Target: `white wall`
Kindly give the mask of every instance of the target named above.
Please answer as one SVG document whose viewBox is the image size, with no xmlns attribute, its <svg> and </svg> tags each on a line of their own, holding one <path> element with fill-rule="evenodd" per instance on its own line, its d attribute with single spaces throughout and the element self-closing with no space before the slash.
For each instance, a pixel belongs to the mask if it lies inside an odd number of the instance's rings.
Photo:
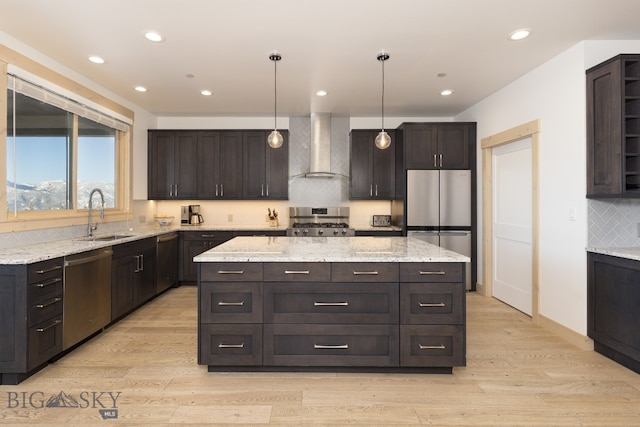
<svg viewBox="0 0 640 427">
<path fill-rule="evenodd" d="M 554 58 L 457 116 L 456 121 L 478 121 L 478 177 L 482 175 L 480 140 L 486 137 L 536 119 L 541 119 L 540 153 L 540 314 L 586 336 L 586 262 L 587 232 L 586 173 L 586 120 L 585 69 L 619 53 L 640 50 L 640 42 L 582 42 Z M 481 225 L 482 188 L 478 185 L 479 223 Z M 576 221 L 570 221 L 569 215 L 574 208 L 577 213 Z M 482 277 L 482 257 L 480 253 L 478 277 Z M 482 242 L 481 229 L 477 241 Z"/>
</svg>

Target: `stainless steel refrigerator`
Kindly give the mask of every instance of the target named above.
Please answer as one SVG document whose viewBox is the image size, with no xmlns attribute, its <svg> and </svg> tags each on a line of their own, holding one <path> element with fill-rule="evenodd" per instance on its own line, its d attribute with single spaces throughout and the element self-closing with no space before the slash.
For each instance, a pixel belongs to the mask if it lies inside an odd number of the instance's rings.
<svg viewBox="0 0 640 427">
<path fill-rule="evenodd" d="M 472 253 L 471 206 L 471 170 L 407 170 L 407 177 L 406 220 L 407 236 L 417 238 L 467 256 L 471 257 Z M 466 271 L 466 288 L 471 290 L 471 264 L 467 262 Z"/>
</svg>

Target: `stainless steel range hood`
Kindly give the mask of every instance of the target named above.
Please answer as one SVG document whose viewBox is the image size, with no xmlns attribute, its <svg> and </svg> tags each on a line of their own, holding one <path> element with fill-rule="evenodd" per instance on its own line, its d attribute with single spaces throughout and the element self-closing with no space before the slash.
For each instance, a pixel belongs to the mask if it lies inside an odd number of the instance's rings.
<svg viewBox="0 0 640 427">
<path fill-rule="evenodd" d="M 330 113 L 311 113 L 310 118 L 310 132 L 311 136 L 309 158 L 309 172 L 302 175 L 307 178 L 329 178 L 344 177 L 344 175 L 337 173 L 331 171 L 331 117 Z"/>
</svg>

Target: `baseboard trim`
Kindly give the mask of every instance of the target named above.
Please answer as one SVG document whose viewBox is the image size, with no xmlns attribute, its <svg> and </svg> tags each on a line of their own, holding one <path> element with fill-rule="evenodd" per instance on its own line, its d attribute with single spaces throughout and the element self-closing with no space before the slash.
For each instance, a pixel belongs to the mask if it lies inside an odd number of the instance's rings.
<svg viewBox="0 0 640 427">
<path fill-rule="evenodd" d="M 539 315 L 538 324 L 542 327 L 548 330 L 564 339 L 583 350 L 590 351 L 594 351 L 594 343 L 592 339 L 586 336 L 580 334 L 542 315 Z"/>
</svg>

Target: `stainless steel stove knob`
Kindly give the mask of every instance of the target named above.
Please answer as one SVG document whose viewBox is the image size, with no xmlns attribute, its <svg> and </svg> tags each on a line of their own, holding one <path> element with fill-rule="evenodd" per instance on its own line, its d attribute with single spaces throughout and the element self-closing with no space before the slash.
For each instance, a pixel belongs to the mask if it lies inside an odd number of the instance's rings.
<svg viewBox="0 0 640 427">
<path fill-rule="evenodd" d="M 299 230 L 294 230 L 294 235 L 298 236 L 299 234 Z"/>
<path fill-rule="evenodd" d="M 306 235 L 310 232 L 306 229 L 304 231 L 303 229 L 303 234 Z"/>
<path fill-rule="evenodd" d="M 343 236 L 347 234 L 347 231 L 343 229 L 342 232 L 342 234 Z"/>
<path fill-rule="evenodd" d="M 318 233 L 318 235 L 323 235 L 324 233 L 324 231 L 323 230 L 319 230 Z"/>
<path fill-rule="evenodd" d="M 337 236 L 339 232 L 337 231 L 339 230 L 334 230 L 333 232 L 334 236 Z"/>
</svg>

